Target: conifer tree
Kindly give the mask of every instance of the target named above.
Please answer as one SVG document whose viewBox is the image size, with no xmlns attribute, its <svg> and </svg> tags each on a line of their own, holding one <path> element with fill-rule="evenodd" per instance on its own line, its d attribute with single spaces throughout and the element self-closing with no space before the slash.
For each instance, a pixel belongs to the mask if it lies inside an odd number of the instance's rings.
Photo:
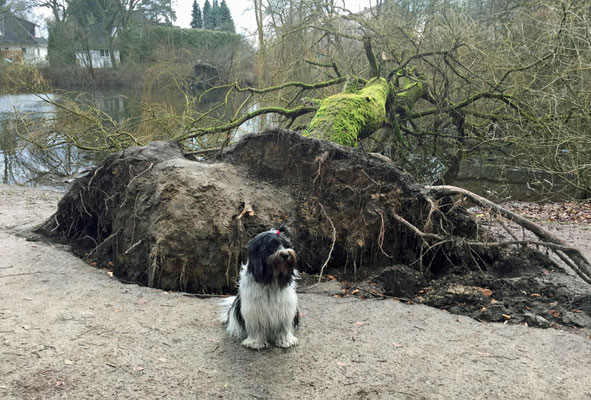
<svg viewBox="0 0 591 400">
<path fill-rule="evenodd" d="M 219 17 L 220 19 L 219 12 L 219 10 L 220 12 L 218 0 L 213 0 L 211 10 L 213 24 L 213 28 L 211 29 L 218 30 L 221 28 L 219 26 L 220 22 Z"/>
<path fill-rule="evenodd" d="M 218 28 L 223 31 L 231 32 L 235 33 L 235 25 L 230 11 L 225 0 L 222 0 L 219 6 L 218 17 Z"/>
<path fill-rule="evenodd" d="M 190 24 L 193 29 L 199 29 L 203 28 L 203 23 L 201 10 L 196 0 L 194 0 L 192 8 L 192 19 Z"/>
<path fill-rule="evenodd" d="M 203 29 L 213 30 L 215 26 L 215 20 L 212 11 L 211 2 L 210 4 L 209 0 L 205 0 L 202 13 L 203 21 Z"/>
</svg>

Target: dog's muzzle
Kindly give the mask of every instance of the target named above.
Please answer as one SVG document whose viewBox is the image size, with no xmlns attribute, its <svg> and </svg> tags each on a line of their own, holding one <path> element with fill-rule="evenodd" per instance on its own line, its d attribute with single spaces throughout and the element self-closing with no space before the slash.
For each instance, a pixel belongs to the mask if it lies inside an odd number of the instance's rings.
<svg viewBox="0 0 591 400">
<path fill-rule="evenodd" d="M 276 252 L 272 255 L 268 261 L 268 264 L 272 266 L 273 270 L 274 277 L 287 276 L 292 275 L 294 270 L 296 266 L 296 252 L 292 249 L 283 249 Z"/>
</svg>

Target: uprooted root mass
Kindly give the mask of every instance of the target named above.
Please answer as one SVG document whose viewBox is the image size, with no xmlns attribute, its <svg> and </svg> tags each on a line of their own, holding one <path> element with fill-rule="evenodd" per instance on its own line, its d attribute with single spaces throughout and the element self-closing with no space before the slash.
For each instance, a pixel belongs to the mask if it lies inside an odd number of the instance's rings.
<svg viewBox="0 0 591 400">
<path fill-rule="evenodd" d="M 225 293 L 233 290 L 247 241 L 257 233 L 283 222 L 289 223 L 299 258 L 299 268 L 310 273 L 318 273 L 325 269 L 366 276 L 378 273 L 388 266 L 406 265 L 427 281 L 450 273 L 461 274 L 486 271 L 501 260 L 513 257 L 514 250 L 501 246 L 470 245 L 490 240 L 489 234 L 480 229 L 458 200 L 445 194 L 433 198 L 393 163 L 322 140 L 306 138 L 288 130 L 272 130 L 261 134 L 245 137 L 214 161 L 196 161 L 185 155 L 176 142 L 155 142 L 145 147 L 133 148 L 111 155 L 98 167 L 76 182 L 60 202 L 58 210 L 39 230 L 43 233 L 68 240 L 77 252 L 95 261 L 101 266 L 112 268 L 115 275 L 121 279 L 164 289 L 204 293 Z"/>
</svg>

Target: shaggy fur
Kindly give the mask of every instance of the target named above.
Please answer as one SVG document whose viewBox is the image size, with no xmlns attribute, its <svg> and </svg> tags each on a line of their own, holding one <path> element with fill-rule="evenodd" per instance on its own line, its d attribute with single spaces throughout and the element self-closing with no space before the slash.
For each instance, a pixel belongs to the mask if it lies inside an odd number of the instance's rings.
<svg viewBox="0 0 591 400">
<path fill-rule="evenodd" d="M 296 254 L 289 241 L 287 228 L 283 225 L 277 230 L 272 230 L 260 233 L 249 243 L 248 251 L 249 255 L 248 263 L 242 266 L 239 281 L 238 295 L 224 300 L 225 311 L 222 318 L 226 325 L 226 329 L 231 336 L 242 339 L 242 346 L 258 350 L 268 347 L 272 344 L 279 347 L 288 348 L 297 344 L 297 339 L 294 334 L 299 322 L 297 304 L 297 296 L 295 290 L 295 280 L 297 276 L 296 263 Z"/>
</svg>

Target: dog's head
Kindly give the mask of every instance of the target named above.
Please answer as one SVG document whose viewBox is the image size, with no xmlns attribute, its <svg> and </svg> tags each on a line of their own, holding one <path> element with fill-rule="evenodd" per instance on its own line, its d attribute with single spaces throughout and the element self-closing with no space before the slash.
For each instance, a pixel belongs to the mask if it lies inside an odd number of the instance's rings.
<svg viewBox="0 0 591 400">
<path fill-rule="evenodd" d="M 291 247 L 288 228 L 283 223 L 278 229 L 274 229 L 260 233 L 248 243 L 248 271 L 254 278 L 256 282 L 263 284 L 270 284 L 276 281 L 280 287 L 289 285 L 292 281 L 295 273 L 296 263 L 296 253 Z"/>
</svg>

